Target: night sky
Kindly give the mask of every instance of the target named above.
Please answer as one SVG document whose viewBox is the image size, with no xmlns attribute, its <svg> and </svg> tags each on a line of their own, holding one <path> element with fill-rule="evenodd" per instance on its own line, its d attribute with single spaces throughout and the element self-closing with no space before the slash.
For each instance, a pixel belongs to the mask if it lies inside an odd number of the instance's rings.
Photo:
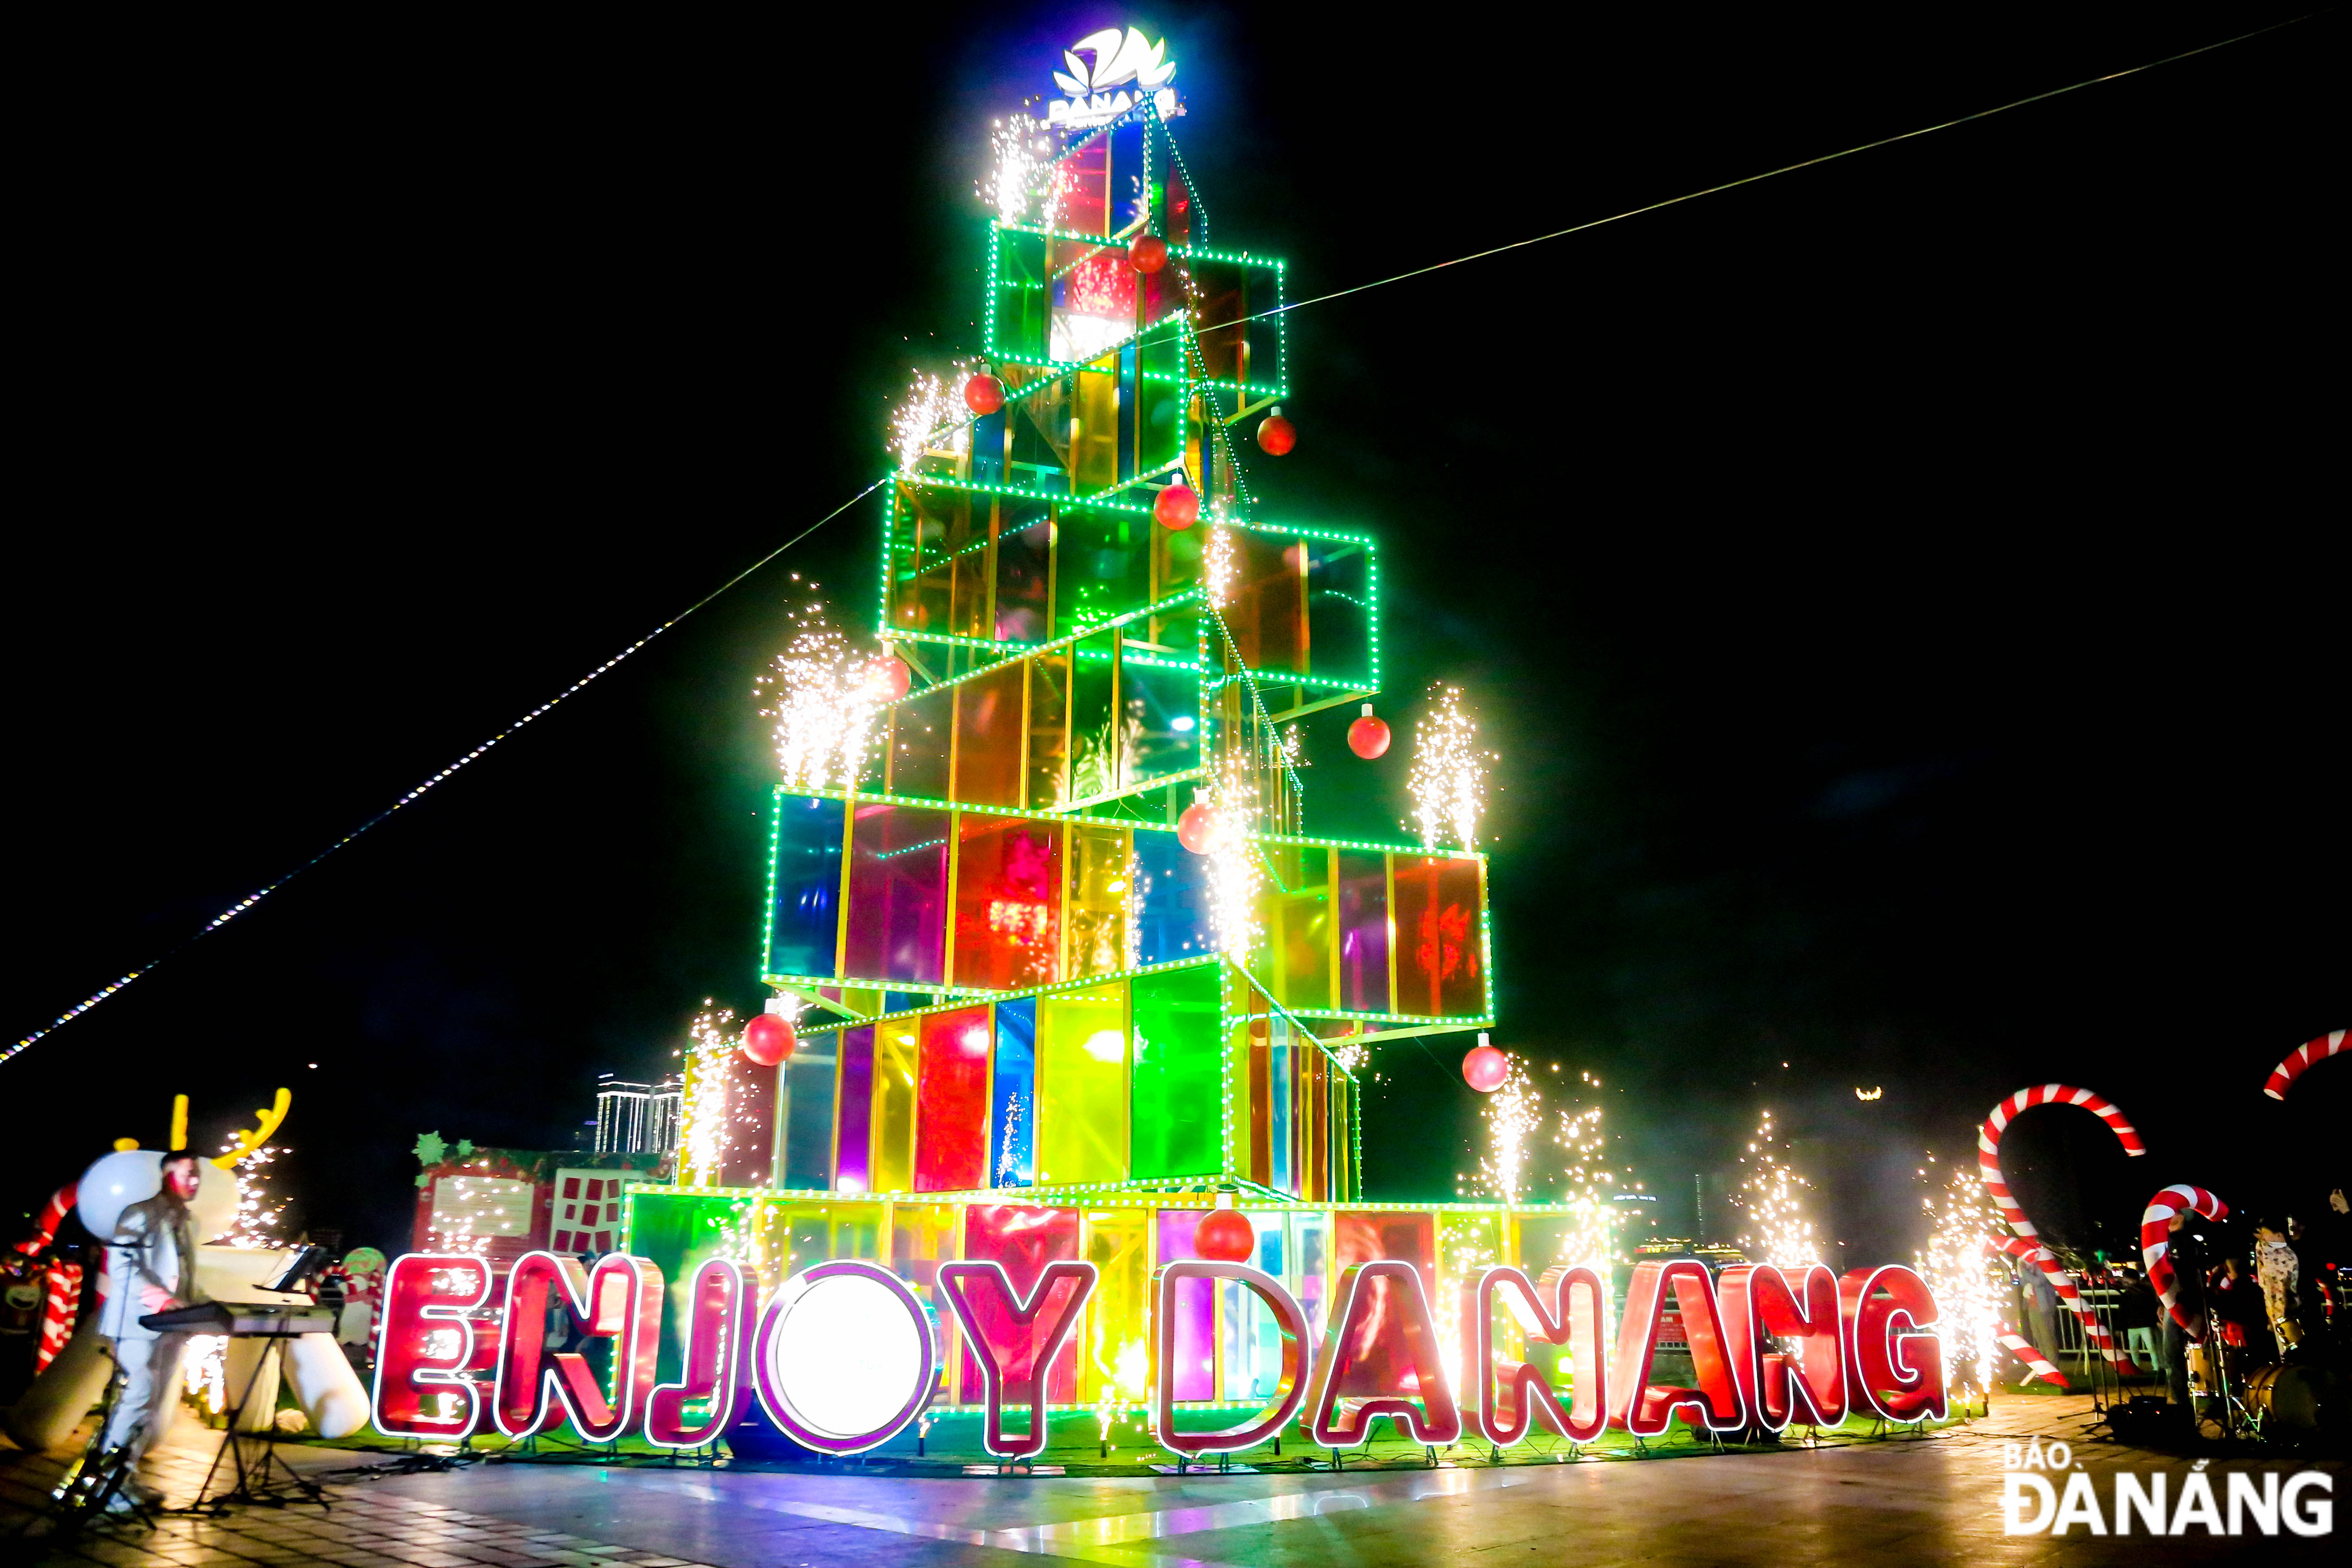
<svg viewBox="0 0 2352 1568">
<path fill-rule="evenodd" d="M 1562 1084 L 1600 1074 L 1609 1127 L 1673 1228 L 1688 1226 L 1692 1173 L 1729 1166 L 1762 1109 L 1808 1145 L 1835 1261 L 1909 1257 L 1924 1154 L 1963 1158 L 1989 1106 L 2027 1082 L 2079 1082 L 2118 1100 L 2152 1148 L 2133 1163 L 2088 1116 L 2040 1111 L 2009 1142 L 2029 1209 L 2077 1244 L 2122 1243 L 2149 1192 L 2191 1179 L 2242 1207 L 2305 1207 L 2340 1179 L 2352 1067 L 2321 1067 L 2281 1107 L 2258 1092 L 2280 1056 L 2351 1017 L 2340 316 L 2343 24 L 2331 16 L 2043 104 L 1291 315 L 1296 454 L 1251 466 L 1264 516 L 1370 528 L 1383 540 L 1391 757 L 1364 765 L 1339 744 L 1346 710 L 1310 725 L 1309 830 L 1397 837 L 1412 720 L 1431 680 L 1459 682 L 1494 749 L 1498 1042 Z M 1191 112 L 1176 128 L 1221 244 L 1286 255 L 1295 299 L 1368 281 L 2158 58 L 2294 13 L 2211 6 L 2081 17 L 1972 5 L 1839 23 L 1661 13 L 1645 29 L 1591 26 L 1558 7 L 1398 24 L 1327 8 L 899 12 L 879 34 L 384 37 L 348 49 L 66 62 L 84 90 L 31 153 L 47 169 L 16 236 L 37 350 L 20 369 L 9 648 L 10 1039 L 189 934 L 824 514 L 883 471 L 882 427 L 909 369 L 976 349 L 987 119 L 1046 89 L 1061 45 L 1127 20 L 1167 39 Z M 871 626 L 876 510 L 846 514 L 415 806 L 0 1070 L 7 1214 L 29 1209 L 121 1134 L 160 1144 L 173 1091 L 190 1092 L 204 1149 L 285 1083 L 298 1218 L 392 1249 L 405 1245 L 416 1134 L 566 1147 L 602 1072 L 658 1073 L 703 997 L 756 1008 L 762 805 L 773 767 L 751 689 L 812 581 L 854 626 Z M 1381 1047 L 1364 1140 L 1372 1195 L 1444 1199 L 1475 1162 L 1476 1110 L 1454 1038 Z"/>
</svg>

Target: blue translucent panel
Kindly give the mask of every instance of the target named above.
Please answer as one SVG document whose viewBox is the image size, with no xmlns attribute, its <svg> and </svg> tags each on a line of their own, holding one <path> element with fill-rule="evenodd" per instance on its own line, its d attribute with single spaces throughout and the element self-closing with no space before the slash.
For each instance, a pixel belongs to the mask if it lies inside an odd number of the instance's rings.
<svg viewBox="0 0 2352 1568">
<path fill-rule="evenodd" d="M 774 900 L 772 910 L 765 973 L 829 979 L 836 973 L 841 865 L 845 814 L 842 801 L 784 794 L 776 801 Z"/>
<path fill-rule="evenodd" d="M 997 1187 L 1024 1187 L 1034 1184 L 1035 1000 L 1024 999 L 999 1004 L 995 1008 L 993 1076 L 990 1132 L 990 1185 Z"/>
<path fill-rule="evenodd" d="M 1182 847 L 1175 833 L 1138 829 L 1134 835 L 1134 851 L 1138 868 L 1138 961 L 1146 965 L 1211 954 L 1214 951 L 1208 916 L 1208 861 Z"/>
<path fill-rule="evenodd" d="M 778 1185 L 792 1189 L 827 1190 L 833 1186 L 833 1135 L 839 1031 L 803 1036 L 798 1047 L 783 1065 L 783 1142 Z"/>
</svg>

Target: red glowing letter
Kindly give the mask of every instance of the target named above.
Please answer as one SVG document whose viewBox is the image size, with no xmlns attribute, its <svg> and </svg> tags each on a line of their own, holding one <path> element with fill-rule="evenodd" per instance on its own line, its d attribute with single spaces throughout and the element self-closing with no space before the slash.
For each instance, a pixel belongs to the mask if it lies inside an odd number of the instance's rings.
<svg viewBox="0 0 2352 1568">
<path fill-rule="evenodd" d="M 531 1251 L 518 1260 L 509 1278 L 493 1402 L 493 1416 L 500 1431 L 519 1439 L 551 1425 L 558 1406 L 584 1441 L 614 1440 L 635 1424 L 655 1381 L 663 1293 L 663 1277 L 655 1263 L 623 1254 L 606 1254 L 587 1272 L 572 1258 Z M 558 1285 L 573 1336 L 614 1338 L 613 1369 L 616 1399 L 609 1403 L 583 1356 L 574 1351 L 549 1350 L 544 1342 L 552 1289 Z"/>
<path fill-rule="evenodd" d="M 751 1355 L 758 1312 L 754 1282 L 740 1264 L 726 1258 L 711 1258 L 700 1265 L 688 1294 L 691 1306 L 681 1383 L 654 1387 L 647 1400 L 644 1436 L 652 1446 L 675 1449 L 697 1447 L 724 1435 L 737 1424 L 754 1394 Z M 688 1426 L 683 1406 L 694 1400 L 707 1401 L 705 1415 Z"/>
<path fill-rule="evenodd" d="M 1043 1450 L 1047 1439 L 1046 1384 L 1052 1363 L 1076 1323 L 1078 1312 L 1097 1287 L 1097 1268 L 1090 1262 L 1056 1261 L 1045 1265 L 1025 1300 L 1015 1295 L 1003 1265 L 992 1259 L 941 1264 L 938 1272 L 940 1289 L 947 1298 L 983 1373 L 987 1407 L 982 1437 L 988 1453 L 1009 1458 L 1028 1458 Z M 1003 1432 L 1003 1412 L 1008 1401 L 1028 1408 L 1028 1431 L 1009 1439 Z"/>
<path fill-rule="evenodd" d="M 1588 1442 L 1600 1434 L 1606 1421 L 1606 1289 L 1593 1268 L 1581 1266 L 1546 1272 L 1552 1301 L 1518 1268 L 1493 1267 L 1462 1284 L 1463 1370 L 1474 1381 L 1472 1418 L 1477 1432 L 1496 1447 L 1517 1443 L 1529 1431 L 1531 1418 L 1575 1442 Z M 1549 1382 L 1538 1366 L 1498 1360 L 1494 1342 L 1494 1312 L 1500 1294 L 1528 1339 L 1572 1348 L 1572 1409 L 1564 1412 Z"/>
<path fill-rule="evenodd" d="M 1418 1444 L 1442 1446 L 1460 1440 L 1461 1415 L 1444 1373 L 1426 1299 L 1419 1275 L 1411 1263 L 1388 1259 L 1349 1266 L 1338 1284 L 1336 1305 L 1307 1395 L 1312 1441 L 1329 1448 L 1358 1447 L 1367 1441 L 1372 1418 L 1384 1415 L 1397 1420 Z M 1350 1401 L 1351 1424 L 1342 1426 L 1338 1421 L 1343 1398 Z M 1387 1375 L 1372 1367 L 1375 1363 L 1386 1363 Z"/>
<path fill-rule="evenodd" d="M 1825 1265 L 1812 1264 L 1790 1270 L 1765 1265 L 1736 1265 L 1724 1269 L 1717 1284 L 1732 1366 L 1754 1419 L 1771 1432 L 1780 1431 L 1800 1413 L 1808 1425 L 1834 1426 L 1845 1418 L 1847 1405 L 1841 1311 L 1837 1281 Z M 1769 1337 L 1795 1337 L 1800 1342 L 1793 1367 L 1790 1356 L 1765 1349 Z"/>
<path fill-rule="evenodd" d="M 1298 1410 L 1306 1391 L 1305 1361 L 1309 1332 L 1304 1310 L 1281 1283 L 1266 1274 L 1240 1263 L 1194 1259 L 1162 1265 L 1155 1273 L 1156 1302 L 1153 1338 L 1156 1368 L 1155 1436 L 1163 1447 L 1181 1456 L 1242 1451 L 1275 1437 Z M 1276 1400 L 1240 1426 L 1215 1431 L 1178 1432 L 1175 1420 L 1176 1356 L 1175 1313 L 1179 1284 L 1186 1279 L 1236 1280 L 1256 1294 L 1273 1311 L 1283 1342 L 1282 1372 Z"/>
<path fill-rule="evenodd" d="M 461 1375 L 473 1365 L 477 1351 L 473 1326 L 465 1314 L 487 1303 L 492 1282 L 487 1261 L 472 1256 L 412 1253 L 393 1261 L 383 1287 L 383 1317 L 372 1405 L 374 1428 L 386 1436 L 448 1437 L 470 1433 L 480 1409 L 478 1390 Z M 427 1400 L 439 1402 L 437 1410 L 427 1414 Z"/>
<path fill-rule="evenodd" d="M 1939 1316 L 1937 1306 L 1926 1282 L 1910 1268 L 1893 1265 L 1848 1272 L 1839 1283 L 1846 1342 L 1850 1402 L 1887 1420 L 1905 1422 L 1945 1418 L 1948 1409 L 1940 1340 L 1929 1331 Z"/>
<path fill-rule="evenodd" d="M 1665 1432 L 1676 1408 L 1692 1410 L 1713 1431 L 1734 1430 L 1746 1425 L 1747 1407 L 1726 1346 L 1713 1284 L 1705 1266 L 1696 1259 L 1646 1259 L 1634 1266 L 1608 1388 L 1610 1420 L 1640 1438 Z M 1656 1331 L 1669 1286 L 1682 1319 L 1698 1388 L 1652 1387 L 1648 1382 Z"/>
</svg>

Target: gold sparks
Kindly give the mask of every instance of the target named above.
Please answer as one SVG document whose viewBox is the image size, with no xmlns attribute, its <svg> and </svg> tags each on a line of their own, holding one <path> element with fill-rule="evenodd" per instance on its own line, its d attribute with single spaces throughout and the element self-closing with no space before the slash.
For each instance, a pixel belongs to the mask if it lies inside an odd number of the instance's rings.
<svg viewBox="0 0 2352 1568">
<path fill-rule="evenodd" d="M 1409 777 L 1409 789 L 1414 804 L 1413 816 L 1424 847 L 1434 850 L 1444 837 L 1462 849 L 1474 849 L 1484 806 L 1486 754 L 1476 747 L 1476 726 L 1462 709 L 1462 692 L 1458 688 L 1442 687 L 1415 726 L 1415 749 Z"/>
<path fill-rule="evenodd" d="M 789 789 L 858 786 L 875 735 L 878 712 L 888 694 L 876 659 L 856 650 L 825 622 L 821 607 L 812 605 L 797 613 L 798 632 L 785 653 L 777 656 L 772 670 L 755 680 L 755 689 L 770 702 L 760 713 L 775 721 L 774 736 L 782 781 Z"/>
</svg>

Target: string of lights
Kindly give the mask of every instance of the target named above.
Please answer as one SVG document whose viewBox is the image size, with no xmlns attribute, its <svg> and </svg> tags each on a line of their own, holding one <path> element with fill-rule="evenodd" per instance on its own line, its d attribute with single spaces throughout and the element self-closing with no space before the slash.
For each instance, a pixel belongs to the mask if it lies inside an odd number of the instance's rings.
<svg viewBox="0 0 2352 1568">
<path fill-rule="evenodd" d="M 229 906 L 190 937 L 94 992 L 0 1052 L 0 1065 L 4 1065 L 50 1034 L 117 994 L 178 953 L 249 911 L 272 894 L 416 801 L 651 644 L 654 640 L 732 589 L 889 481 L 885 475 L 698 599 L 463 754 L 306 860 Z"/>
</svg>

